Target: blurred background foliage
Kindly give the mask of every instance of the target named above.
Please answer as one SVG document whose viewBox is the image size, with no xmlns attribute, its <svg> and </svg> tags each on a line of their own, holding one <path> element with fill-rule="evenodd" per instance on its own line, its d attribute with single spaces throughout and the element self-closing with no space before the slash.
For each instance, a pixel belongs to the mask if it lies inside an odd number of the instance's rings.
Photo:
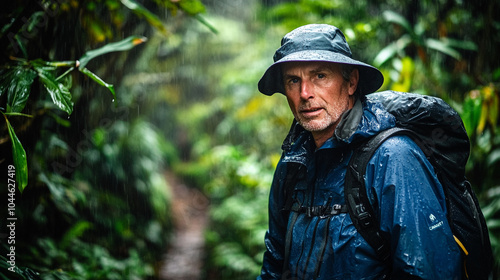
<svg viewBox="0 0 500 280">
<path fill-rule="evenodd" d="M 210 199 L 209 225 L 206 231 L 206 250 L 204 273 L 205 279 L 254 279 L 259 272 L 264 249 L 263 238 L 267 225 L 267 198 L 274 168 L 280 156 L 280 146 L 292 121 L 284 96 L 265 97 L 257 92 L 256 83 L 269 64 L 282 36 L 293 28 L 309 23 L 330 23 L 343 30 L 356 58 L 373 64 L 381 69 L 385 77 L 383 88 L 438 96 L 450 103 L 461 114 L 470 137 L 472 150 L 466 172 L 481 202 L 488 224 L 496 258 L 495 277 L 500 276 L 500 188 L 498 175 L 500 171 L 499 93 L 500 87 L 500 5 L 498 1 L 416 0 L 367 1 L 267 0 L 157 0 L 153 1 L 105 0 L 24 0 L 7 2 L 1 12 L 0 109 L 8 123 L 2 122 L 0 128 L 0 171 L 7 173 L 7 166 L 14 163 L 13 148 L 9 128 L 14 132 L 26 153 L 27 187 L 16 195 L 16 273 L 8 272 L 5 257 L 9 249 L 3 238 L 1 245 L 0 277 L 7 279 L 157 279 L 160 261 L 172 234 L 171 195 L 164 171 L 171 171 L 192 187 L 202 190 Z M 115 48 L 92 57 L 85 66 L 93 75 L 79 70 L 79 59 L 111 45 Z M 144 40 L 120 50 L 113 43 L 122 42 L 131 36 Z M 0 196 L 7 199 L 7 187 L 4 179 L 0 188 Z M 24 73 L 13 77 L 14 70 Z M 2 217 L 8 215 L 4 206 Z"/>
</svg>

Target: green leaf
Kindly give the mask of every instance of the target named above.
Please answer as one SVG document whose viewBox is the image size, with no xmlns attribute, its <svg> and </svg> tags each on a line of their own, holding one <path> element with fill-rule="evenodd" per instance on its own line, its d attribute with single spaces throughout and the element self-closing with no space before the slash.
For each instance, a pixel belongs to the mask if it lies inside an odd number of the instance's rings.
<svg viewBox="0 0 500 280">
<path fill-rule="evenodd" d="M 201 23 L 211 30 L 213 33 L 218 34 L 218 30 L 206 20 L 200 15 L 198 14 L 193 16 Z"/>
<path fill-rule="evenodd" d="M 79 70 L 84 74 L 88 76 L 98 83 L 98 84 L 107 88 L 110 90 L 113 96 L 113 98 L 117 98 L 116 97 L 113 84 L 109 84 L 104 81 L 98 76 L 86 68 L 83 68 Z"/>
<path fill-rule="evenodd" d="M 404 35 L 399 39 L 395 42 L 387 46 L 378 53 L 373 62 L 375 66 L 381 66 L 389 60 L 393 58 L 411 42 L 411 37 L 407 35 Z"/>
<path fill-rule="evenodd" d="M 66 232 L 63 236 L 59 244 L 61 249 L 64 249 L 68 247 L 71 243 L 72 240 L 73 242 L 76 238 L 77 239 L 83 235 L 85 231 L 93 227 L 92 223 L 91 223 L 87 221 L 78 221 L 69 229 Z"/>
<path fill-rule="evenodd" d="M 95 57 L 103 55 L 112 52 L 122 51 L 129 50 L 141 43 L 145 42 L 148 39 L 144 37 L 131 36 L 119 42 L 110 43 L 100 48 L 86 52 L 78 61 L 77 66 L 80 70 L 86 67 L 89 61 L 95 58 Z"/>
<path fill-rule="evenodd" d="M 398 51 L 397 45 L 394 43 L 392 43 L 381 50 L 377 55 L 374 60 L 373 64 L 378 67 L 382 66 L 382 65 L 397 54 L 397 49 Z"/>
<path fill-rule="evenodd" d="M 471 41 L 456 40 L 456 39 L 444 37 L 440 39 L 448 46 L 452 48 L 458 49 L 462 49 L 472 51 L 477 51 L 478 49 L 477 44 Z"/>
<path fill-rule="evenodd" d="M 401 26 L 406 29 L 409 34 L 413 34 L 414 32 L 410 24 L 404 17 L 399 14 L 392 11 L 384 11 L 383 14 L 384 19 L 389 22 L 397 24 Z"/>
<path fill-rule="evenodd" d="M 498 149 L 491 151 L 488 155 L 486 161 L 489 167 L 493 167 L 493 166 L 496 162 L 500 161 L 500 149 Z"/>
<path fill-rule="evenodd" d="M 182 0 L 184 1 L 179 1 L 178 3 L 182 10 L 186 12 L 188 14 L 192 16 L 196 15 L 200 13 L 204 13 L 205 12 L 205 8 L 203 4 L 198 0 Z"/>
<path fill-rule="evenodd" d="M 154 14 L 152 13 L 144 7 L 135 1 L 133 0 L 120 0 L 123 5 L 124 5 L 131 10 L 136 14 L 139 16 L 141 16 L 145 17 L 149 24 L 161 31 L 161 32 L 165 34 L 168 32 L 167 31 L 161 20 Z"/>
<path fill-rule="evenodd" d="M 34 116 L 30 115 L 17 112 L 7 112 L 9 113 L 4 113 L 5 115 L 10 116 L 21 116 L 28 117 L 32 118 Z"/>
<path fill-rule="evenodd" d="M 425 41 L 425 46 L 432 49 L 439 51 L 456 59 L 459 60 L 461 57 L 460 53 L 443 42 L 435 39 L 430 38 Z"/>
<path fill-rule="evenodd" d="M 11 112 L 21 112 L 24 108 L 27 102 L 30 92 L 32 84 L 36 75 L 34 71 L 28 68 L 20 67 L 16 67 L 8 71 L 4 75 L 3 71 L 0 76 L 0 96 L 6 93 L 7 97 L 7 106 L 6 111 L 10 113 Z"/>
<path fill-rule="evenodd" d="M 44 66 L 49 67 L 46 69 L 54 70 L 60 67 L 74 67 L 76 63 L 76 61 L 44 61 L 40 59 L 36 59 L 31 61 L 31 64 L 36 65 Z"/>
<path fill-rule="evenodd" d="M 67 119 L 64 119 L 60 117 L 56 114 L 48 110 L 47 115 L 53 118 L 58 124 L 63 126 L 65 127 L 69 127 L 71 126 L 71 122 Z"/>
<path fill-rule="evenodd" d="M 57 81 L 55 77 L 49 72 L 44 70 L 43 68 L 35 67 L 35 69 L 37 72 L 40 80 L 49 93 L 51 97 L 53 102 L 56 106 L 70 115 L 72 112 L 74 104 L 73 103 L 71 94 L 64 84 Z"/>
<path fill-rule="evenodd" d="M 469 94 L 465 99 L 463 105 L 463 111 L 461 116 L 464 122 L 464 126 L 470 138 L 475 131 L 475 128 L 479 125 L 479 121 L 481 116 L 481 108 L 483 102 L 479 90 L 472 90 Z"/>
<path fill-rule="evenodd" d="M 16 183 L 17 181 L 19 191 L 22 193 L 28 182 L 28 169 L 27 164 L 26 153 L 21 143 L 17 137 L 12 126 L 11 125 L 6 115 L 2 113 L 4 116 L 8 129 L 9 135 L 11 139 L 14 165 L 16 168 Z"/>
</svg>

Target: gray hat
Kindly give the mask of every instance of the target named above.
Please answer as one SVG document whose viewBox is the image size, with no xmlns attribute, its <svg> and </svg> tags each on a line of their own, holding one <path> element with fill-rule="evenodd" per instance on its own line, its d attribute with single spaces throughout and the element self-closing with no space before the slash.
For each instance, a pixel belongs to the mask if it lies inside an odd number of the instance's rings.
<svg viewBox="0 0 500 280">
<path fill-rule="evenodd" d="M 362 94 L 368 94 L 377 91 L 383 83 L 384 79 L 382 74 L 377 68 L 362 62 L 352 59 L 352 54 L 350 49 L 342 32 L 335 26 L 324 24 L 310 24 L 298 28 L 285 35 L 281 42 L 281 46 L 275 53 L 274 58 L 274 63 L 266 71 L 258 83 L 258 88 L 261 93 L 268 95 L 273 95 L 276 91 L 285 94 L 282 77 L 281 64 L 285 62 L 300 61 L 322 61 L 354 65 L 359 71 L 359 77 L 358 88 Z"/>
</svg>

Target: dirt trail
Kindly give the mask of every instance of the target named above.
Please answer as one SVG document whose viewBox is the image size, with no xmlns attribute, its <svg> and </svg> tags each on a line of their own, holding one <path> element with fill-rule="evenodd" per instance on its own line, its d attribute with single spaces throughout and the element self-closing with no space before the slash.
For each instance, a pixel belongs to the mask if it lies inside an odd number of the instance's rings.
<svg viewBox="0 0 500 280">
<path fill-rule="evenodd" d="M 159 273 L 159 280 L 194 280 L 201 279 L 202 274 L 204 242 L 204 231 L 207 224 L 208 214 L 209 200 L 198 190 L 187 186 L 178 179 L 174 174 L 167 172 L 166 177 L 168 183 L 173 197 L 172 208 L 172 214 L 175 230 L 173 239 L 167 252 L 164 257 Z"/>
</svg>

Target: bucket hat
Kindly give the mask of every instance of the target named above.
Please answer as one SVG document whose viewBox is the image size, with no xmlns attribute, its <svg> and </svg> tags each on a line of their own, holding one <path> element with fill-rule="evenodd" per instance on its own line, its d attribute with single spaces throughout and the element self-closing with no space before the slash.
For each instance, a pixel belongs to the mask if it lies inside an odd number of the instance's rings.
<svg viewBox="0 0 500 280">
<path fill-rule="evenodd" d="M 384 79 L 382 73 L 376 68 L 368 64 L 353 59 L 351 51 L 343 33 L 335 26 L 324 24 L 310 24 L 298 28 L 285 35 L 281 41 L 281 46 L 275 53 L 273 58 L 274 62 L 266 71 L 258 83 L 258 88 L 260 92 L 266 95 L 272 95 L 276 92 L 285 93 L 282 77 L 281 64 L 294 61 L 323 61 L 327 62 L 347 64 L 355 66 L 359 72 L 359 77 L 358 88 L 362 94 L 368 94 L 377 91 L 383 83 Z"/>
</svg>

